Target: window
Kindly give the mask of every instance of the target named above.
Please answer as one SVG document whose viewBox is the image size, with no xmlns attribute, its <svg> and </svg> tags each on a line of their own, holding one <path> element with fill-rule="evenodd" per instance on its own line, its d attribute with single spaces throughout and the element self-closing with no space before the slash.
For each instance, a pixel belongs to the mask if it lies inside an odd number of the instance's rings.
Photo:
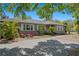
<svg viewBox="0 0 79 59">
<path fill-rule="evenodd" d="M 32 31 L 38 29 L 37 28 L 37 26 L 30 24 L 23 24 L 23 30 L 26 31 Z M 35 28 L 36 28 L 37 29 L 35 29 Z"/>
<path fill-rule="evenodd" d="M 61 25 L 60 27 L 59 25 L 59 31 L 63 30 L 62 29 Z"/>
<path fill-rule="evenodd" d="M 58 30 L 62 31 L 63 30 L 63 26 L 59 26 L 60 29 Z"/>
<path fill-rule="evenodd" d="M 30 25 L 26 25 L 26 30 L 30 30 Z"/>
</svg>

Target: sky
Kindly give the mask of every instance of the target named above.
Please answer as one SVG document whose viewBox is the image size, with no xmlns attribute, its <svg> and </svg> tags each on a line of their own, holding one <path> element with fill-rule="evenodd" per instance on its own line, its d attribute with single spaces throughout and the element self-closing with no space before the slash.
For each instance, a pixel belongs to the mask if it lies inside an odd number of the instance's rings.
<svg viewBox="0 0 79 59">
<path fill-rule="evenodd" d="M 55 12 L 53 15 L 53 19 L 56 20 L 54 19 L 59 20 L 74 20 L 76 18 L 74 18 L 69 14 L 64 14 L 59 12 Z"/>
<path fill-rule="evenodd" d="M 55 20 L 62 20 L 60 21 L 67 20 L 71 20 L 75 19 L 71 17 L 73 16 L 67 14 L 63 14 L 59 12 L 55 12 L 52 16 L 53 16 L 52 19 Z M 32 18 L 32 19 L 36 20 L 40 20 L 39 16 L 35 13 L 37 12 L 35 11 L 31 12 L 26 12 L 27 16 L 31 16 Z M 13 18 L 13 14 L 9 13 L 6 12 L 6 15 L 10 17 L 8 18 Z"/>
<path fill-rule="evenodd" d="M 75 18 L 71 18 L 73 17 L 69 14 L 65 14 L 58 12 L 54 12 L 54 14 L 52 14 L 52 19 L 55 20 L 62 20 L 60 21 L 67 20 L 73 20 Z M 27 16 L 31 16 L 32 18 L 32 19 L 36 20 L 40 20 L 39 16 L 35 13 L 37 12 L 35 11 L 31 12 L 26 12 Z M 13 18 L 14 17 L 13 14 L 7 12 L 5 13 L 8 17 L 9 15 L 9 18 Z M 40 6 L 44 5 L 45 4 L 40 4 Z"/>
</svg>

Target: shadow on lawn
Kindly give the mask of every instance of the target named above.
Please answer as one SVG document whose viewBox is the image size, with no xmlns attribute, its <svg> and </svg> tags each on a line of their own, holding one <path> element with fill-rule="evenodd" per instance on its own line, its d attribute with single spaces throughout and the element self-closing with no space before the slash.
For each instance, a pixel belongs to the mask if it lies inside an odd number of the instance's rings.
<svg viewBox="0 0 79 59">
<path fill-rule="evenodd" d="M 20 48 L 16 47 L 11 49 L 6 48 L 0 49 L 0 55 L 3 56 L 42 56 L 47 55 L 52 56 L 50 55 L 57 56 L 64 56 L 75 55 L 79 55 L 79 51 L 79 49 L 78 48 L 79 48 L 79 45 L 77 44 L 63 44 L 58 41 L 54 40 L 49 40 L 46 42 L 39 42 L 37 46 L 36 45 L 33 49 L 27 48 Z M 78 50 L 77 52 L 73 49 L 78 49 Z"/>
</svg>

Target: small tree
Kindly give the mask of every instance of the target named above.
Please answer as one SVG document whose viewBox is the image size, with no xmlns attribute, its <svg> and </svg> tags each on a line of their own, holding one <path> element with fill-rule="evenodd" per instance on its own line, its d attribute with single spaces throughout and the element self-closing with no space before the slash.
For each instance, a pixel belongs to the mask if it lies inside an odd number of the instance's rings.
<svg viewBox="0 0 79 59">
<path fill-rule="evenodd" d="M 64 26 L 65 24 L 64 28 L 66 35 L 68 31 L 68 34 L 70 34 L 70 31 L 72 27 L 70 24 L 71 23 L 65 22 L 64 21 Z"/>
<path fill-rule="evenodd" d="M 4 21 L 1 26 L 0 29 L 1 27 L 0 33 L 1 31 L 1 37 L 2 35 L 4 39 L 8 39 L 9 40 L 17 38 L 19 36 L 18 31 L 18 27 L 17 22 L 13 21 L 11 22 L 7 20 L 4 20 Z"/>
<path fill-rule="evenodd" d="M 44 35 L 44 25 L 39 25 L 39 31 L 40 35 Z"/>
<path fill-rule="evenodd" d="M 75 25 L 74 27 L 74 31 L 75 29 L 78 33 L 79 35 L 79 25 Z"/>
<path fill-rule="evenodd" d="M 53 27 L 50 26 L 48 30 L 49 30 L 50 34 L 55 34 L 53 33 L 57 30 L 55 29 L 57 28 Z"/>
<path fill-rule="evenodd" d="M 75 27 L 74 28 L 78 33 L 79 35 L 79 20 L 76 20 L 75 23 Z"/>
</svg>

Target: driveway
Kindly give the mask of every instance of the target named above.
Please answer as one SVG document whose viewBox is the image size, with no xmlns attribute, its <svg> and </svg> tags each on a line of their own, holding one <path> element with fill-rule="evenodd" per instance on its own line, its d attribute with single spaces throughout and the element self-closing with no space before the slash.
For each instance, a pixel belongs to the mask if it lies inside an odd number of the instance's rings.
<svg viewBox="0 0 79 59">
<path fill-rule="evenodd" d="M 4 55 L 9 56 L 21 56 L 19 55 L 23 56 L 21 55 L 26 56 L 40 56 L 47 55 L 51 56 L 49 55 L 58 56 L 64 56 L 73 55 L 72 51 L 71 53 L 72 49 L 77 48 L 79 48 L 79 35 L 61 35 L 59 36 L 53 36 L 47 37 L 46 35 L 46 39 L 44 36 L 43 38 L 39 37 L 36 38 L 36 37 L 31 38 L 27 39 L 29 38 L 21 39 L 21 41 L 15 42 L 14 43 L 0 44 L 0 55 L 4 56 L 2 55 L 6 56 Z M 76 56 L 78 54 L 79 56 L 79 52 L 75 52 L 77 53 Z"/>
<path fill-rule="evenodd" d="M 37 37 L 39 38 L 27 38 L 23 39 L 20 41 L 9 44 L 8 43 L 6 44 L 0 44 L 0 48 L 12 48 L 16 47 L 23 48 L 32 48 L 38 44 L 38 42 L 47 42 L 47 40 L 56 40 L 62 43 L 63 44 L 79 44 L 79 35 L 61 35 L 57 36 L 48 36 L 47 38 L 47 35 L 45 39 L 45 37 L 43 38 L 39 37 L 41 38 Z"/>
</svg>

